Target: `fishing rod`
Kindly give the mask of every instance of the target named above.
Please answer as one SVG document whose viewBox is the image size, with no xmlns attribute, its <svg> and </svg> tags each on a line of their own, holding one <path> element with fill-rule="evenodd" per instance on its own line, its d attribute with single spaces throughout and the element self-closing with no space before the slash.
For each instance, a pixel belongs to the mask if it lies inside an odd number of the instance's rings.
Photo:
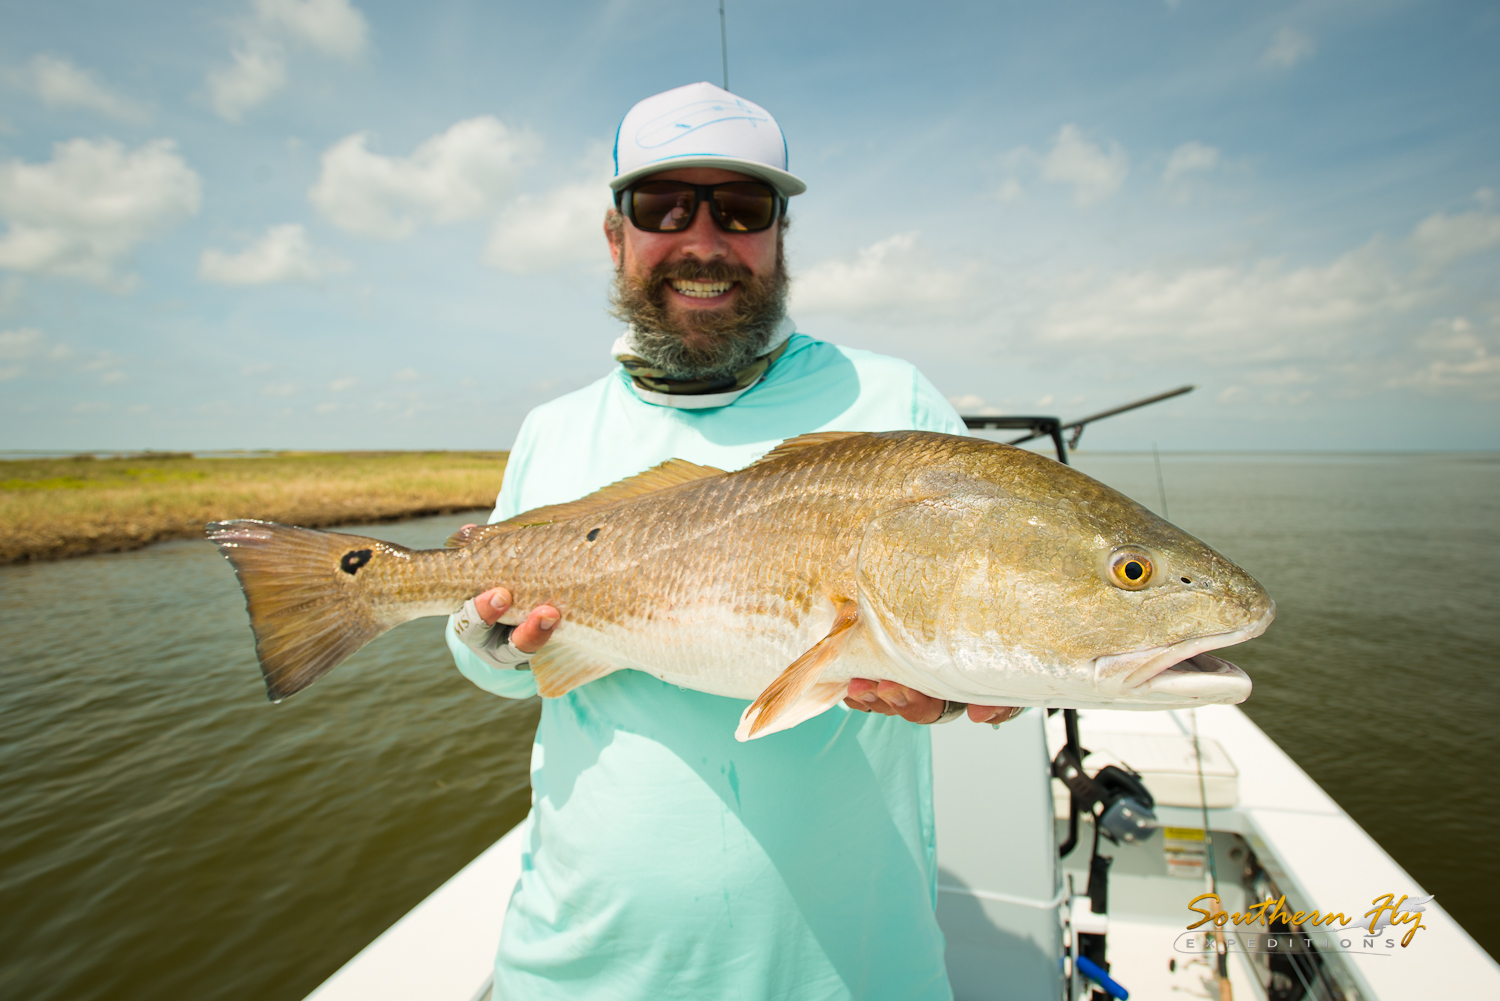
<svg viewBox="0 0 1500 1001">
<path fill-rule="evenodd" d="M 1203 770 L 1202 753 L 1195 708 L 1190 713 L 1202 817 L 1205 855 L 1210 877 L 1210 886 L 1218 911 L 1219 889 L 1206 794 L 1206 784 Z M 1227 963 L 1227 945 L 1224 933 L 1216 929 L 1212 934 L 1217 959 L 1216 980 L 1221 1001 L 1234 1001 Z"/>
</svg>

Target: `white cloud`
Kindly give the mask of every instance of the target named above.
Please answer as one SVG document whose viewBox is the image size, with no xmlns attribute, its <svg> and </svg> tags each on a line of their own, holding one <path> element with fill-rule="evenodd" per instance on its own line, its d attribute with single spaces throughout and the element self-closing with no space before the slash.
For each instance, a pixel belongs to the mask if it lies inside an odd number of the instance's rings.
<svg viewBox="0 0 1500 1001">
<path fill-rule="evenodd" d="M 1358 332 L 1360 324 L 1406 312 L 1423 300 L 1427 291 L 1394 269 L 1380 241 L 1374 241 L 1323 266 L 1289 269 L 1279 260 L 1265 259 L 1246 266 L 1225 265 L 1127 271 L 1102 280 L 1096 275 L 1076 275 L 1055 288 L 1039 327 L 1043 336 L 1060 341 L 1130 342 L 1142 357 L 1172 355 L 1203 361 L 1279 361 Z"/>
<path fill-rule="evenodd" d="M 1412 371 L 1404 372 L 1391 379 L 1390 385 L 1413 385 L 1434 392 L 1450 392 L 1454 390 L 1477 390 L 1481 395 L 1491 398 L 1500 393 L 1500 323 L 1490 323 L 1490 331 L 1480 331 L 1466 316 L 1434 320 L 1416 343 L 1426 363 Z"/>
<path fill-rule="evenodd" d="M 1042 158 L 1041 171 L 1044 180 L 1073 186 L 1075 202 L 1081 206 L 1104 200 L 1119 190 L 1129 172 L 1129 157 L 1118 143 L 1112 141 L 1106 149 L 1087 140 L 1074 124 L 1065 124 L 1056 136 L 1052 149 Z"/>
<path fill-rule="evenodd" d="M 1163 180 L 1172 183 L 1194 172 L 1210 170 L 1217 166 L 1220 160 L 1220 150 L 1195 141 L 1189 141 L 1174 149 L 1163 172 Z"/>
<path fill-rule="evenodd" d="M 0 380 L 16 379 L 28 371 L 27 363 L 40 362 L 68 362 L 74 357 L 74 352 L 64 344 L 49 342 L 45 334 L 36 328 L 24 327 L 0 331 L 0 363 L 8 363 L 0 367 Z"/>
<path fill-rule="evenodd" d="M 1018 180 L 1014 178 L 1007 178 L 996 192 L 996 197 L 1003 203 L 1010 203 L 1018 201 L 1024 197 L 1024 189 Z"/>
<path fill-rule="evenodd" d="M 948 396 L 948 402 L 956 409 L 965 414 L 981 416 L 997 416 L 1002 415 L 1006 412 L 999 407 L 989 404 L 984 397 L 977 394 L 965 394 L 957 396 Z"/>
<path fill-rule="evenodd" d="M 1289 68 L 1313 56 L 1316 51 L 1316 44 L 1310 36 L 1288 27 L 1281 27 L 1262 57 L 1264 63 Z"/>
<path fill-rule="evenodd" d="M 155 140 L 131 151 L 115 140 L 76 139 L 55 145 L 52 161 L 35 165 L 16 160 L 0 163 L 0 214 L 10 227 L 0 239 L 0 268 L 71 277 L 123 291 L 133 286 L 134 277 L 118 275 L 116 267 L 138 244 L 197 213 L 201 199 L 201 183 L 197 174 L 180 158 L 171 140 Z"/>
<path fill-rule="evenodd" d="M 368 24 L 362 13 L 345 0 L 252 0 L 252 16 L 240 25 L 231 65 L 212 70 L 206 78 L 214 111 L 227 121 L 238 122 L 244 113 L 266 101 L 285 86 L 287 78 L 287 56 L 284 41 L 305 45 L 325 55 L 351 60 L 365 52 L 368 40 Z"/>
<path fill-rule="evenodd" d="M 268 27 L 280 29 L 293 39 L 308 45 L 328 55 L 351 60 L 364 53 L 368 39 L 368 24 L 362 13 L 345 0 L 255 0 L 254 7 L 259 21 Z"/>
<path fill-rule="evenodd" d="M 1129 356 L 1132 366 L 1187 365 L 1226 372 L 1234 383 L 1219 394 L 1223 402 L 1249 401 L 1294 404 L 1315 398 L 1311 386 L 1324 386 L 1317 395 L 1366 393 L 1381 386 L 1411 386 L 1431 392 L 1461 392 L 1485 398 L 1500 398 L 1500 311 L 1484 325 L 1462 315 L 1430 320 L 1430 315 L 1463 294 L 1458 275 L 1443 268 L 1500 246 L 1500 216 L 1483 208 L 1454 216 L 1439 212 L 1419 222 L 1405 239 L 1392 242 L 1379 237 L 1324 264 L 1292 268 L 1274 257 L 1243 264 L 1135 268 L 1110 274 L 1081 273 L 1035 287 L 1038 306 L 1028 328 L 1071 353 Z"/>
<path fill-rule="evenodd" d="M 7 315 L 18 309 L 22 301 L 24 290 L 24 283 L 18 275 L 9 275 L 0 281 L 0 316 Z"/>
<path fill-rule="evenodd" d="M 0 331 L 0 361 L 17 361 L 28 360 L 39 355 L 42 351 L 44 344 L 44 336 L 40 330 L 33 328 L 19 328 L 17 329 Z"/>
<path fill-rule="evenodd" d="M 485 264 L 510 272 L 525 274 L 584 267 L 601 268 L 607 266 L 609 260 L 602 228 L 603 217 L 609 206 L 608 190 L 604 181 L 594 180 L 563 186 L 538 197 L 522 195 L 507 205 L 496 220 L 482 258 Z"/>
<path fill-rule="evenodd" d="M 369 133 L 357 133 L 341 140 L 323 154 L 319 179 L 309 191 L 309 199 L 328 220 L 350 233 L 394 241 L 408 237 L 423 224 L 446 223 L 472 218 L 490 211 L 508 192 L 520 164 L 539 144 L 529 133 L 513 131 L 490 115 L 461 121 L 421 144 L 409 157 L 389 157 L 368 151 Z"/>
<path fill-rule="evenodd" d="M 329 275 L 346 273 L 353 268 L 349 263 L 329 253 L 315 250 L 308 241 L 304 228 L 299 224 L 283 224 L 270 227 L 264 236 L 236 255 L 210 248 L 201 253 L 198 276 L 206 281 L 235 285 L 253 285 L 283 282 L 315 282 Z"/>
<path fill-rule="evenodd" d="M 1283 386 L 1317 382 L 1320 378 L 1295 365 L 1287 365 L 1274 368 L 1269 368 L 1248 373 L 1246 377 L 1247 381 L 1260 385 Z"/>
<path fill-rule="evenodd" d="M 121 365 L 124 359 L 108 350 L 100 352 L 87 362 L 82 365 L 84 371 L 96 371 Z"/>
<path fill-rule="evenodd" d="M 66 60 L 46 55 L 37 55 L 19 75 L 24 86 L 33 92 L 50 108 L 79 107 L 95 111 L 120 121 L 131 123 L 143 122 L 147 116 L 145 110 L 139 103 L 115 94 L 95 80 L 91 74 Z"/>
<path fill-rule="evenodd" d="M 341 392 L 352 388 L 358 384 L 359 380 L 354 377 L 343 377 L 334 380 L 328 385 L 331 392 Z"/>
<path fill-rule="evenodd" d="M 927 314 L 952 314 L 972 309 L 968 294 L 975 270 L 973 266 L 954 271 L 936 266 L 922 247 L 917 246 L 915 231 L 889 237 L 859 250 L 851 259 L 830 259 L 812 266 L 794 283 L 792 308 L 798 311 L 835 313 L 851 317 L 884 318 L 901 311 L 918 309 Z"/>
<path fill-rule="evenodd" d="M 1500 215 L 1485 208 L 1475 211 L 1451 216 L 1441 212 L 1431 215 L 1418 224 L 1411 236 L 1412 246 L 1424 261 L 1435 267 L 1443 267 L 1459 259 L 1482 252 L 1500 244 Z M 1481 191 L 1479 199 L 1483 205 L 1485 200 Z"/>
<path fill-rule="evenodd" d="M 212 70 L 207 78 L 212 106 L 218 115 L 231 122 L 238 122 L 246 111 L 262 103 L 285 85 L 286 77 L 285 55 L 280 47 L 263 39 L 244 40 L 232 53 L 233 65 Z"/>
<path fill-rule="evenodd" d="M 296 394 L 300 391 L 300 386 L 294 383 L 274 383 L 264 385 L 261 390 L 262 394 L 267 396 L 284 397 Z"/>
</svg>

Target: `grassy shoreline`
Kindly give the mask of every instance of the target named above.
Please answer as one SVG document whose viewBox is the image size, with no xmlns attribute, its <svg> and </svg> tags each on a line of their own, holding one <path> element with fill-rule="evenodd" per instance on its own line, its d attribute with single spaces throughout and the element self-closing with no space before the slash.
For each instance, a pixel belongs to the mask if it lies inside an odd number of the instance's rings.
<svg viewBox="0 0 1500 1001">
<path fill-rule="evenodd" d="M 156 453 L 100 459 L 84 456 L 0 461 L 0 564 L 127 550 L 170 539 L 201 537 L 205 522 L 235 518 L 257 518 L 314 527 L 389 520 L 491 507 L 498 492 L 508 452 L 281 452 L 258 457 L 196 458 L 187 454 Z"/>
</svg>

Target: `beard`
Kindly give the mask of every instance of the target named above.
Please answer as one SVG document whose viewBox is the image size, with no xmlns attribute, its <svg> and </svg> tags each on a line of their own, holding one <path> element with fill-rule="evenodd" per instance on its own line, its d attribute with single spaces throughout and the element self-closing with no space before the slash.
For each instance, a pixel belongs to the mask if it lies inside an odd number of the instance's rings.
<svg viewBox="0 0 1500 1001">
<path fill-rule="evenodd" d="M 617 269 L 611 297 L 611 314 L 632 325 L 631 343 L 636 354 L 667 378 L 681 380 L 711 380 L 731 375 L 765 353 L 784 315 L 789 282 L 779 237 L 775 265 L 771 275 L 759 277 L 743 266 L 690 260 L 659 264 L 641 278 L 627 278 L 622 267 Z M 672 279 L 682 280 L 738 282 L 738 291 L 731 304 L 712 310 L 684 310 L 680 318 L 672 317 L 667 305 Z"/>
</svg>

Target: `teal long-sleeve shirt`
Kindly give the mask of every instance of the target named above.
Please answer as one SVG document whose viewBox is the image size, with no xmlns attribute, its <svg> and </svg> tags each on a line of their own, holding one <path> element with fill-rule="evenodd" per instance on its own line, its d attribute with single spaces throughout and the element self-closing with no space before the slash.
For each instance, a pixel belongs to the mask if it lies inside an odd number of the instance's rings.
<svg viewBox="0 0 1500 1001">
<path fill-rule="evenodd" d="M 746 702 L 681 689 L 639 672 L 623 670 L 544 703 L 531 763 L 533 796 L 519 882 L 509 904 L 496 963 L 497 999 L 798 999 L 951 999 L 934 911 L 936 882 L 929 731 L 898 718 L 833 709 L 788 731 L 740 744 L 732 736 Z M 787 437 L 820 430 L 874 431 L 912 429 L 965 433 L 958 415 L 919 372 L 905 362 L 796 335 L 762 382 L 727 406 L 693 412 L 643 402 L 622 370 L 536 409 L 525 421 L 510 455 L 493 520 L 574 498 L 673 457 L 727 469 L 743 468 Z M 492 669 L 460 644 L 448 631 L 458 668 L 480 688 L 514 699 L 537 693 L 530 673 Z"/>
</svg>

